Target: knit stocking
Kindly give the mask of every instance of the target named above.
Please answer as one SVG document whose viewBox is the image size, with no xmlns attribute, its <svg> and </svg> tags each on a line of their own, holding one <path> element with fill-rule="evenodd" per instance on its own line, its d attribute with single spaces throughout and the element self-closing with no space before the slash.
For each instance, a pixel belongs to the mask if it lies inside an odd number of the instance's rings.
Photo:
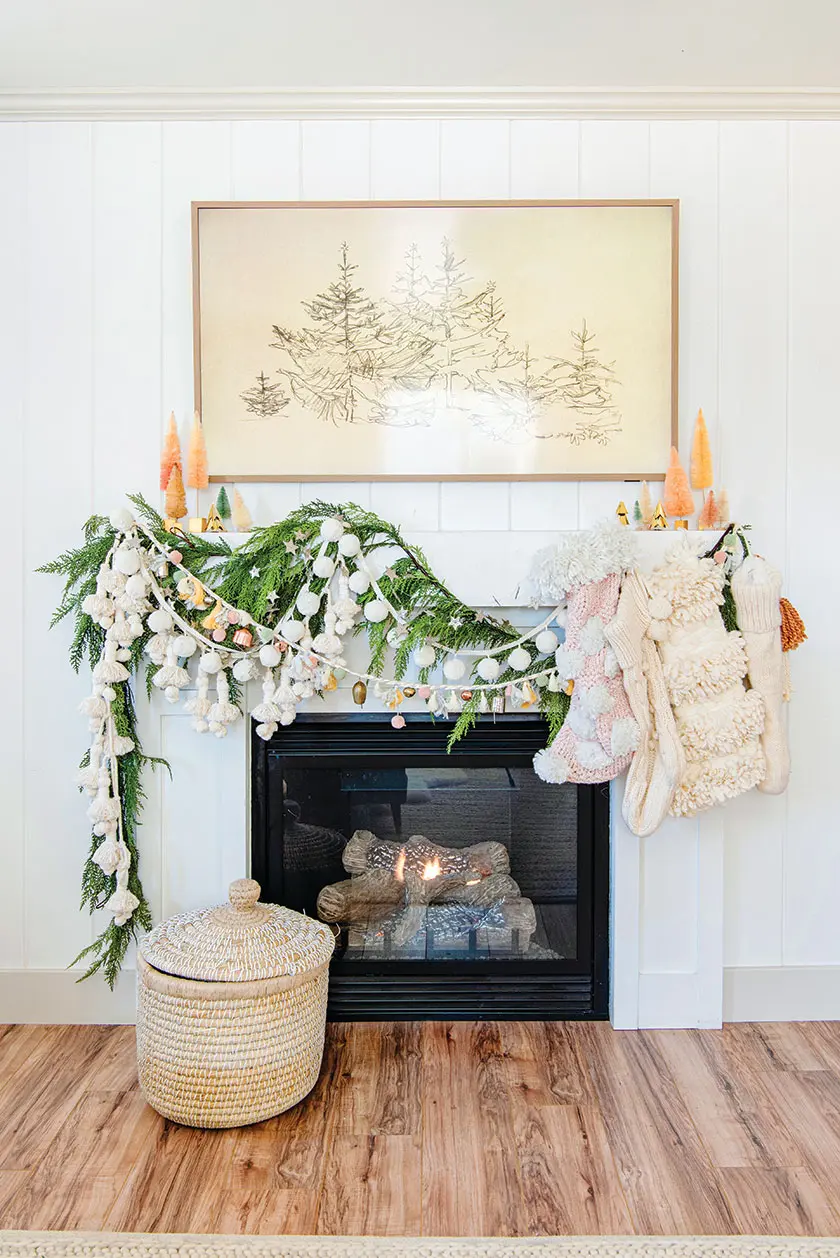
<svg viewBox="0 0 840 1258">
<path fill-rule="evenodd" d="M 570 707 L 563 727 L 551 745 L 535 757 L 534 766 L 538 776 L 549 782 L 599 783 L 617 777 L 630 763 L 639 735 L 622 682 L 618 659 L 606 640 L 605 627 L 613 619 L 619 600 L 620 574 L 615 572 L 600 580 L 577 586 L 569 592 L 565 643 L 557 649 L 556 660 L 561 679 L 575 681 Z"/>
<path fill-rule="evenodd" d="M 782 650 L 780 601 L 781 575 L 762 558 L 750 555 L 733 576 L 731 587 L 737 611 L 737 618 L 746 649 L 750 685 L 764 699 L 765 721 L 761 741 L 765 756 L 766 774 L 757 789 L 769 794 L 780 794 L 787 788 L 790 769 L 790 760 L 782 707 L 786 686 L 785 669 Z"/>
<path fill-rule="evenodd" d="M 742 634 L 727 631 L 720 612 L 723 596 L 724 571 L 711 559 L 697 557 L 687 542 L 673 549 L 665 563 L 647 578 L 664 674 L 679 735 L 687 761 L 687 769 L 677 789 L 671 809 L 675 815 L 691 815 L 749 790 L 765 777 L 764 756 L 759 739 L 765 715 L 760 693 L 744 689 L 747 660 Z"/>
<path fill-rule="evenodd" d="M 639 744 L 627 774 L 622 809 L 625 821 L 632 832 L 642 837 L 653 833 L 665 818 L 673 801 L 675 790 L 686 772 L 686 761 L 678 735 L 657 647 L 650 634 L 652 620 L 651 603 L 644 580 L 638 572 L 632 571 L 624 576 L 616 616 L 605 628 L 605 634 L 614 650 L 623 674 L 623 681 L 632 712 L 640 729 Z"/>
</svg>

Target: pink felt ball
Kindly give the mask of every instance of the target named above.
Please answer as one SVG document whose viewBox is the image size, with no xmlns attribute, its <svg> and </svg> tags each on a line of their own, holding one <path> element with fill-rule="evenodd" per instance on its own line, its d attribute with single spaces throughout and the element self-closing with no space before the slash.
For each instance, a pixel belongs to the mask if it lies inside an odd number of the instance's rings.
<svg viewBox="0 0 840 1258">
<path fill-rule="evenodd" d="M 726 554 L 723 550 L 719 550 L 714 554 L 714 559 L 717 564 L 724 564 L 726 561 Z"/>
<path fill-rule="evenodd" d="M 240 623 L 239 612 L 235 609 L 227 609 L 226 613 L 228 621 L 230 625 L 236 625 Z"/>
<path fill-rule="evenodd" d="M 177 550 L 172 550 L 169 554 L 170 561 L 177 564 L 182 562 L 183 557 L 181 552 Z"/>
<path fill-rule="evenodd" d="M 221 628 L 213 629 L 212 637 L 215 642 L 220 643 L 224 641 L 226 636 L 225 630 Z"/>
<path fill-rule="evenodd" d="M 404 728 L 406 724 L 405 717 L 398 713 L 391 718 L 391 724 L 393 728 L 398 729 Z"/>
<path fill-rule="evenodd" d="M 426 700 L 430 697 L 431 692 L 431 688 L 426 685 L 422 685 L 417 690 L 417 694 L 421 699 Z"/>
</svg>

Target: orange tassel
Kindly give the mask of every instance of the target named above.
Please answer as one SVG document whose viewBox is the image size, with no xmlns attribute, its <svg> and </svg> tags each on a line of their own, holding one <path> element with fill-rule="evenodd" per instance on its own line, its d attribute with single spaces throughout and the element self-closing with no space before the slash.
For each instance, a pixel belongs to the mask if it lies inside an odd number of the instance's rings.
<svg viewBox="0 0 840 1258">
<path fill-rule="evenodd" d="M 787 652 L 796 649 L 808 638 L 801 616 L 787 598 L 782 597 L 780 601 L 781 621 L 781 634 L 783 651 Z"/>
</svg>

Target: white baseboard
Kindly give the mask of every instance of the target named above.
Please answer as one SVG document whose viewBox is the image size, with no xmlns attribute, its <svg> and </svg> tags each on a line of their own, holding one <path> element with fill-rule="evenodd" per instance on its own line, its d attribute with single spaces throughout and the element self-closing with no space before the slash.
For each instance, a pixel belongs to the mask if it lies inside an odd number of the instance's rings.
<svg viewBox="0 0 840 1258">
<path fill-rule="evenodd" d="M 95 975 L 82 982 L 77 982 L 80 970 L 0 970 L 0 1023 L 131 1025 L 135 1022 L 135 971 L 123 970 L 112 992 L 102 977 Z"/>
<path fill-rule="evenodd" d="M 724 968 L 723 1022 L 840 1020 L 840 965 L 820 966 L 750 967 Z"/>
</svg>

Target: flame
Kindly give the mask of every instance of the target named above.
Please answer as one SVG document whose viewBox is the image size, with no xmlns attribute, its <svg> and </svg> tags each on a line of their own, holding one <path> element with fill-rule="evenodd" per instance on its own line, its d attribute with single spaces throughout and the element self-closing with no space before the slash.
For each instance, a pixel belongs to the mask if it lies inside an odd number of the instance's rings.
<svg viewBox="0 0 840 1258">
<path fill-rule="evenodd" d="M 394 869 L 395 879 L 401 882 L 404 881 L 404 872 L 406 860 L 406 855 L 405 848 L 402 848 L 397 858 Z"/>
<path fill-rule="evenodd" d="M 441 864 L 439 860 L 436 856 L 432 861 L 427 861 L 423 870 L 423 880 L 431 880 L 440 876 L 442 872 Z"/>
</svg>

